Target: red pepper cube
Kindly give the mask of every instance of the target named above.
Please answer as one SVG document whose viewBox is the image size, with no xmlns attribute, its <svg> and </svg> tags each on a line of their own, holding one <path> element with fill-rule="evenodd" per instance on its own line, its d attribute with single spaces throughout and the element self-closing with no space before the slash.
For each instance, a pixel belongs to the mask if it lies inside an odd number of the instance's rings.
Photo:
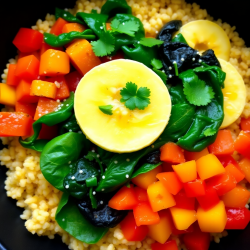
<svg viewBox="0 0 250 250">
<path fill-rule="evenodd" d="M 250 118 L 241 118 L 240 126 L 241 130 L 245 131 L 246 132 L 250 132 Z"/>
<path fill-rule="evenodd" d="M 158 243 L 158 242 L 151 244 L 151 246 L 152 250 L 178 250 L 178 247 L 175 240 L 170 240 L 163 244 Z"/>
<path fill-rule="evenodd" d="M 38 101 L 38 97 L 30 95 L 31 87 L 31 82 L 23 80 L 21 80 L 21 81 L 17 87 L 16 90 L 16 95 L 17 101 L 27 103 L 37 103 Z"/>
<path fill-rule="evenodd" d="M 31 52 L 32 52 L 40 49 L 42 45 L 43 39 L 43 34 L 38 31 L 28 28 L 20 28 L 18 32 L 13 41 L 13 44 L 22 52 L 26 52 L 24 53 Z"/>
<path fill-rule="evenodd" d="M 234 143 L 235 150 L 242 155 L 249 159 L 250 159 L 250 134 L 246 133 L 248 132 L 241 131 Z"/>
<path fill-rule="evenodd" d="M 160 148 L 161 153 L 160 158 L 161 161 L 169 162 L 175 164 L 184 163 L 185 161 L 184 154 L 184 150 L 182 149 L 177 145 L 174 143 L 170 142 L 168 143 L 167 143 Z"/>
<path fill-rule="evenodd" d="M 227 221 L 225 229 L 232 229 L 236 230 L 245 229 L 250 221 L 250 211 L 246 208 L 226 208 L 227 217 Z"/>
<path fill-rule="evenodd" d="M 40 58 L 42 54 L 48 50 L 51 49 L 62 51 L 63 51 L 63 48 L 61 47 L 53 47 L 49 45 L 43 41 L 40 51 Z"/>
<path fill-rule="evenodd" d="M 139 203 L 140 202 L 144 202 L 148 201 L 148 195 L 146 190 L 140 187 L 135 187 L 134 190 L 136 197 Z"/>
<path fill-rule="evenodd" d="M 174 196 L 176 203 L 175 207 L 178 208 L 180 208 L 190 210 L 195 210 L 195 198 L 191 197 L 187 197 L 187 196 L 184 190 L 182 190 Z"/>
<path fill-rule="evenodd" d="M 196 179 L 196 180 L 190 182 L 184 183 L 184 189 L 187 196 L 188 197 L 197 197 L 205 195 L 205 183 L 204 181 L 200 179 Z"/>
<path fill-rule="evenodd" d="M 229 155 L 224 155 L 220 156 L 217 156 L 217 157 L 223 166 L 226 167 L 230 164 L 232 164 L 239 169 L 239 166 L 235 159 L 231 156 Z"/>
<path fill-rule="evenodd" d="M 70 91 L 71 91 L 75 92 L 78 85 L 83 76 L 77 71 L 73 71 L 75 72 L 72 72 L 66 75 L 65 76 L 66 81 Z"/>
<path fill-rule="evenodd" d="M 39 139 L 45 139 L 50 140 L 58 136 L 58 127 L 57 125 L 51 126 L 45 125 L 47 124 L 42 124 L 42 127 L 39 134 Z"/>
<path fill-rule="evenodd" d="M 16 71 L 15 69 L 15 74 L 18 78 L 31 81 L 37 79 L 39 72 L 39 67 L 40 63 L 38 59 L 33 55 L 28 55 L 30 56 L 21 57 L 23 58 L 18 59 L 17 64 Z"/>
<path fill-rule="evenodd" d="M 134 190 L 133 186 L 131 184 L 129 188 L 125 186 L 120 189 L 110 200 L 108 204 L 108 206 L 114 209 L 119 210 L 132 210 L 138 203 Z"/>
<path fill-rule="evenodd" d="M 208 210 L 210 209 L 219 203 L 220 200 L 216 191 L 213 187 L 206 187 L 205 191 L 205 195 L 197 197 L 196 197 L 200 205 L 203 210 Z"/>
<path fill-rule="evenodd" d="M 129 212 L 127 216 L 125 218 L 120 224 L 122 232 L 127 241 L 140 241 L 144 240 L 144 239 L 148 233 L 148 227 L 144 225 L 140 226 L 137 226 L 135 221 L 134 216 L 132 212 Z"/>
<path fill-rule="evenodd" d="M 15 109 L 16 112 L 22 112 L 28 114 L 29 114 L 33 119 L 36 111 L 37 104 L 30 103 L 16 102 Z"/>
<path fill-rule="evenodd" d="M 178 235 L 190 233 L 194 231 L 194 225 L 192 224 L 185 230 L 178 230 L 175 226 L 173 222 L 172 224 L 172 234 L 174 235 Z"/>
<path fill-rule="evenodd" d="M 215 142 L 208 146 L 209 152 L 215 155 L 229 155 L 233 154 L 234 150 L 234 141 L 231 134 L 230 130 L 226 129 L 222 130 L 219 130 L 218 134 L 216 138 Z"/>
<path fill-rule="evenodd" d="M 18 59 L 28 56 L 32 55 L 35 56 L 40 62 L 40 53 L 37 51 L 33 51 L 35 52 L 29 53 L 19 52 L 18 55 Z"/>
<path fill-rule="evenodd" d="M 240 169 L 234 166 L 233 164 L 229 164 L 225 169 L 225 170 L 233 175 L 237 183 L 241 181 L 245 178 L 245 176 Z"/>
<path fill-rule="evenodd" d="M 64 76 L 55 76 L 57 77 L 49 78 L 45 81 L 56 83 L 55 84 L 57 88 L 55 99 L 63 100 L 68 98 L 70 95 L 69 87 L 68 86 L 66 80 Z"/>
<path fill-rule="evenodd" d="M 62 34 L 62 30 L 64 26 L 64 25 L 68 23 L 67 21 L 60 17 L 56 20 L 56 21 L 52 27 L 50 31 L 51 34 L 53 34 L 57 36 L 61 34 Z"/>
<path fill-rule="evenodd" d="M 171 194 L 175 195 L 183 188 L 183 184 L 182 183 L 179 179 L 176 173 L 174 172 L 166 172 L 164 173 L 158 173 L 156 177 L 162 182 L 165 187 Z"/>
<path fill-rule="evenodd" d="M 9 64 L 7 78 L 6 84 L 13 86 L 17 86 L 19 84 L 20 80 L 15 74 L 15 72 L 17 65 L 15 64 Z"/>
</svg>

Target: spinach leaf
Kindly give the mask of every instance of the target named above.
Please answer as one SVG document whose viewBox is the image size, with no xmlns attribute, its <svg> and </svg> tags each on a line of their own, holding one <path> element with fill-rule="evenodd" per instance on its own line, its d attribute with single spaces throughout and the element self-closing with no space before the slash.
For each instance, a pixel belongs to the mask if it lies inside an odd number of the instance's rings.
<svg viewBox="0 0 250 250">
<path fill-rule="evenodd" d="M 71 132 L 64 134 L 55 138 L 46 144 L 42 152 L 40 160 L 40 167 L 43 174 L 46 180 L 58 189 L 64 192 L 65 190 L 63 185 L 63 181 L 64 177 L 70 173 L 70 166 L 69 168 L 70 163 L 76 161 L 79 157 L 81 152 L 84 148 L 86 141 L 85 135 Z"/>
<path fill-rule="evenodd" d="M 94 244 L 98 242 L 107 232 L 108 228 L 97 227 L 92 225 L 92 224 L 83 217 L 73 199 L 69 197 L 69 195 L 65 193 L 63 193 L 63 195 L 60 201 L 58 208 L 56 212 L 56 220 L 60 227 L 77 239 L 88 244 Z"/>
<path fill-rule="evenodd" d="M 85 23 L 83 22 L 77 18 L 69 12 L 59 8 L 56 8 L 55 12 L 55 16 L 57 20 L 60 17 L 69 22 L 74 22 L 78 23 L 83 24 Z"/>
<path fill-rule="evenodd" d="M 160 163 L 162 162 L 155 164 L 146 163 L 144 164 L 138 169 L 134 172 L 131 178 L 132 179 L 138 176 L 138 175 L 146 173 L 154 169 L 163 163 Z"/>
<path fill-rule="evenodd" d="M 107 0 L 105 4 L 102 6 L 101 10 L 101 14 L 105 14 L 109 16 L 110 17 L 114 16 L 116 14 L 120 13 L 128 14 L 132 14 L 132 10 L 130 6 L 127 4 L 126 0 Z"/>
</svg>

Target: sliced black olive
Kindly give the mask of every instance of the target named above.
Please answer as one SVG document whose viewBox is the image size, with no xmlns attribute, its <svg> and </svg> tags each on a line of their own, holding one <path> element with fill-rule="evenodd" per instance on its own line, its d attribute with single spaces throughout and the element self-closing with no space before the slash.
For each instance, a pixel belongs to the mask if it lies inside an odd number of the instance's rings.
<svg viewBox="0 0 250 250">
<path fill-rule="evenodd" d="M 145 162 L 152 164 L 156 164 L 160 162 L 161 162 L 160 157 L 160 150 L 156 150 L 158 151 L 155 151 L 147 155 L 145 160 L 147 161 Z"/>
<path fill-rule="evenodd" d="M 174 20 L 169 22 L 165 25 L 164 26 L 159 33 L 158 38 L 159 39 L 166 42 L 170 42 L 172 38 L 172 34 L 180 29 L 182 25 L 182 21 L 178 20 Z"/>
<path fill-rule="evenodd" d="M 204 52 L 203 53 L 201 57 L 202 62 L 203 62 L 208 65 L 213 66 L 217 66 L 221 68 L 221 66 L 216 56 L 215 55 L 213 50 L 210 49 Z"/>
<path fill-rule="evenodd" d="M 97 204 L 97 208 L 93 210 L 89 197 L 87 197 L 83 200 L 77 200 L 77 204 L 80 211 L 84 217 L 94 225 L 98 227 L 101 227 L 112 228 L 119 224 L 126 216 L 128 212 L 127 210 L 116 210 L 109 207 L 108 204 L 109 200 L 111 199 L 114 194 L 115 193 L 107 193 L 103 194 L 97 193 L 96 196 Z"/>
</svg>

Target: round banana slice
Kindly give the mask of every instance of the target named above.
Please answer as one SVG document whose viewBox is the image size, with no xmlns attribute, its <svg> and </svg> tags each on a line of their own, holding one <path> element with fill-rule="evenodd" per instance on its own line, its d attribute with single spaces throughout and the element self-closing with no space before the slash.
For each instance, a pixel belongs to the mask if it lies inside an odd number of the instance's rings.
<svg viewBox="0 0 250 250">
<path fill-rule="evenodd" d="M 224 119 L 221 128 L 224 128 L 228 126 L 237 120 L 240 116 L 244 108 L 246 101 L 246 88 L 242 77 L 238 72 L 234 66 L 230 63 L 222 59 L 219 59 L 222 69 L 226 74 L 226 78 L 224 83 L 225 87 L 226 88 L 222 89 L 223 94 L 224 98 Z"/>
<path fill-rule="evenodd" d="M 180 31 L 186 40 L 189 46 L 201 52 L 203 52 L 209 49 L 212 49 L 217 57 L 223 59 L 227 61 L 229 60 L 230 50 L 231 48 L 230 41 L 225 31 L 217 24 L 213 22 L 206 20 L 199 20 L 193 21 L 188 23 L 181 27 Z"/>
<path fill-rule="evenodd" d="M 167 88 L 159 76 L 146 66 L 138 62 L 130 60 L 121 59 L 112 61 L 99 65 L 88 72 L 81 80 L 75 92 L 75 100 L 74 105 L 76 118 L 84 134 L 95 144 L 106 150 L 120 153 L 136 151 L 150 145 L 160 136 L 167 124 L 170 116 L 171 108 L 171 99 Z M 150 99 L 150 104 L 143 110 L 136 109 L 132 110 L 128 109 L 120 100 L 121 99 L 120 90 L 126 87 L 127 82 L 135 83 L 138 87 L 146 87 L 151 90 Z M 105 114 L 98 107 L 107 105 L 112 105 L 112 115 Z"/>
</svg>

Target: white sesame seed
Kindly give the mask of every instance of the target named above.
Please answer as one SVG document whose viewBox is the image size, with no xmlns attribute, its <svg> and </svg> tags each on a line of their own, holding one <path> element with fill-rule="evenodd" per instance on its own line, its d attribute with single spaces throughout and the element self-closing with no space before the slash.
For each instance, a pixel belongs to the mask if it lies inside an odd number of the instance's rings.
<svg viewBox="0 0 250 250">
<path fill-rule="evenodd" d="M 169 78 L 172 78 L 172 75 L 169 75 Z"/>
<path fill-rule="evenodd" d="M 72 167 L 72 165 L 68 165 L 70 166 L 71 169 Z"/>
<path fill-rule="evenodd" d="M 107 171 L 107 168 L 104 170 Z"/>
<path fill-rule="evenodd" d="M 50 112 L 46 111 L 44 112 L 47 114 Z"/>
<path fill-rule="evenodd" d="M 48 72 L 44 71 L 44 75 L 45 74 Z"/>
<path fill-rule="evenodd" d="M 169 70 L 172 70 L 172 67 L 170 65 Z"/>
<path fill-rule="evenodd" d="M 41 117 L 41 114 L 37 115 L 40 117 Z"/>
<path fill-rule="evenodd" d="M 93 191 L 93 195 L 96 195 L 96 193 L 97 192 Z"/>
<path fill-rule="evenodd" d="M 59 82 L 56 81 L 54 82 L 57 88 L 60 88 L 61 86 Z"/>
<path fill-rule="evenodd" d="M 92 179 L 93 178 L 96 176 L 92 175 Z"/>
<path fill-rule="evenodd" d="M 100 204 L 103 204 L 103 201 L 100 201 Z"/>
<path fill-rule="evenodd" d="M 195 58 L 192 58 L 193 61 L 195 61 Z"/>
<path fill-rule="evenodd" d="M 58 98 L 57 100 L 58 104 L 60 101 Z"/>
<path fill-rule="evenodd" d="M 153 148 L 156 146 L 152 145 L 150 146 Z"/>
<path fill-rule="evenodd" d="M 66 106 L 69 106 L 69 104 L 66 104 Z"/>
<path fill-rule="evenodd" d="M 186 59 L 182 58 L 181 57 L 181 61 L 184 61 Z"/>
<path fill-rule="evenodd" d="M 95 151 L 96 150 L 92 150 L 93 154 Z"/>
<path fill-rule="evenodd" d="M 101 29 L 103 29 L 102 25 L 100 28 Z"/>
<path fill-rule="evenodd" d="M 157 34 L 158 34 L 158 31 L 154 32 Z"/>
<path fill-rule="evenodd" d="M 74 180 L 75 178 L 75 176 L 72 176 L 71 179 Z"/>
<path fill-rule="evenodd" d="M 140 44 L 140 41 L 136 42 L 139 44 Z"/>
<path fill-rule="evenodd" d="M 63 221 L 65 221 L 64 217 L 62 220 Z"/>
<path fill-rule="evenodd" d="M 4 115 L 0 115 L 0 118 L 4 117 L 2 116 Z"/>
<path fill-rule="evenodd" d="M 173 64 L 176 64 L 176 61 L 173 61 Z"/>
<path fill-rule="evenodd" d="M 82 131 L 78 131 L 79 134 L 82 134 Z"/>
<path fill-rule="evenodd" d="M 129 175 L 127 173 L 126 178 L 129 178 Z"/>
<path fill-rule="evenodd" d="M 68 189 L 69 187 L 69 185 L 66 185 L 65 188 Z"/>
<path fill-rule="evenodd" d="M 70 161 L 67 163 L 70 164 L 72 162 Z"/>
<path fill-rule="evenodd" d="M 166 73 L 164 72 L 166 71 L 162 70 L 163 73 Z"/>
<path fill-rule="evenodd" d="M 115 164 L 119 163 L 117 162 L 119 161 L 114 161 Z"/>
<path fill-rule="evenodd" d="M 197 52 L 198 55 L 201 53 Z"/>
<path fill-rule="evenodd" d="M 125 25 L 124 21 L 122 24 Z"/>
<path fill-rule="evenodd" d="M 105 191 L 105 189 L 102 189 L 102 191 Z"/>
<path fill-rule="evenodd" d="M 105 176 L 102 176 L 102 179 L 105 179 Z"/>
<path fill-rule="evenodd" d="M 99 156 L 101 155 L 97 154 L 97 158 L 101 157 Z"/>
<path fill-rule="evenodd" d="M 72 132 L 72 129 L 70 129 L 69 132 Z"/>
<path fill-rule="evenodd" d="M 128 158 L 125 160 L 128 162 L 131 160 Z"/>
<path fill-rule="evenodd" d="M 65 102 L 66 100 L 67 99 L 62 100 Z"/>
<path fill-rule="evenodd" d="M 199 62 L 200 63 L 203 61 L 200 59 Z"/>
<path fill-rule="evenodd" d="M 37 88 L 39 91 L 40 87 L 40 86 L 38 86 Z"/>
<path fill-rule="evenodd" d="M 57 57 L 60 58 L 59 54 Z"/>
</svg>

